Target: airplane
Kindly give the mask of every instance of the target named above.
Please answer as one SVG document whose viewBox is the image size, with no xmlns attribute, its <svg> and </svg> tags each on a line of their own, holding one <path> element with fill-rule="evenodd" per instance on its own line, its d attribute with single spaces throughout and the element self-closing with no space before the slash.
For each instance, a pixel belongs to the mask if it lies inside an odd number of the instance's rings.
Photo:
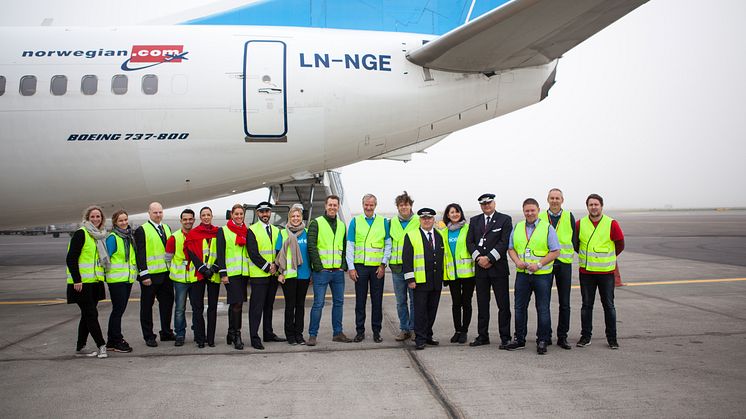
<svg viewBox="0 0 746 419">
<path fill-rule="evenodd" d="M 250 3 L 202 16 L 194 16 L 167 24 L 111 26 L 33 26 L 0 28 L 0 178 L 0 228 L 78 220 L 82 208 L 95 202 L 109 213 L 119 208 L 142 209 L 155 200 L 172 207 L 270 186 L 286 185 L 318 178 L 332 169 L 367 159 L 405 160 L 459 130 L 545 100 L 554 83 L 559 59 L 564 53 L 648 0 L 405 0 L 371 3 L 358 0 L 271 0 Z"/>
</svg>

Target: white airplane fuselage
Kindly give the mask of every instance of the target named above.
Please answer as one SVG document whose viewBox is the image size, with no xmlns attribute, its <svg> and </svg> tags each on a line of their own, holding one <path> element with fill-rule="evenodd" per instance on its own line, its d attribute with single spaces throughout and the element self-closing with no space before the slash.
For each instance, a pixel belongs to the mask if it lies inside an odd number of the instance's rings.
<svg viewBox="0 0 746 419">
<path fill-rule="evenodd" d="M 325 170 L 380 156 L 413 144 L 433 139 L 538 102 L 557 63 L 489 75 L 428 71 L 406 60 L 405 53 L 434 36 L 403 33 L 301 28 L 237 26 L 182 26 L 105 28 L 0 28 L 0 74 L 6 84 L 0 99 L 0 140 L 3 149 L 0 164 L 0 227 L 44 224 L 79 219 L 82 208 L 91 204 L 101 204 L 108 214 L 121 207 L 138 213 L 155 199 L 170 207 L 305 178 Z M 85 76 L 97 76 L 97 92 L 85 95 L 80 84 Z M 53 77 L 66 75 L 67 87 L 63 95 L 51 93 Z M 20 80 L 25 76 L 36 77 L 35 94 L 23 95 Z M 143 91 L 143 79 L 145 75 L 151 82 L 157 78 L 157 93 Z M 126 93 L 115 94 L 111 80 L 122 81 L 126 75 Z"/>
</svg>

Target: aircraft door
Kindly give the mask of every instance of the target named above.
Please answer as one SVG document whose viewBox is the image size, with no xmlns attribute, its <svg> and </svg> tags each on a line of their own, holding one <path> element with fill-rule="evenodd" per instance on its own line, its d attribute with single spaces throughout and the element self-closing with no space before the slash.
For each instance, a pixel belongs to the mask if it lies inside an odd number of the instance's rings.
<svg viewBox="0 0 746 419">
<path fill-rule="evenodd" d="M 252 40 L 245 43 L 244 60 L 244 83 L 243 90 L 244 130 L 246 137 L 246 141 L 287 141 L 286 78 L 286 46 L 284 42 L 278 41 Z"/>
</svg>

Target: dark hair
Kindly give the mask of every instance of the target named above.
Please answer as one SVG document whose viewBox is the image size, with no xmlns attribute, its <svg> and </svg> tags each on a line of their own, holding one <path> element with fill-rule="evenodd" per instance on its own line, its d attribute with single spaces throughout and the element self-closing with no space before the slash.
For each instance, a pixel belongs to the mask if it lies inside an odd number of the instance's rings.
<svg viewBox="0 0 746 419">
<path fill-rule="evenodd" d="M 120 216 L 124 214 L 124 215 L 128 215 L 128 214 L 124 209 L 120 209 L 113 213 L 111 220 L 112 220 L 112 228 L 116 226 L 116 223 L 119 217 Z"/>
<path fill-rule="evenodd" d="M 604 204 L 603 198 L 599 195 L 594 193 L 589 195 L 586 200 L 586 207 L 588 204 L 590 199 L 595 199 L 599 201 L 602 207 Z"/>
<path fill-rule="evenodd" d="M 412 206 L 414 202 L 410 195 L 406 192 L 408 191 L 403 191 L 403 193 L 395 198 L 395 204 L 397 207 L 401 204 L 407 203 Z"/>
<path fill-rule="evenodd" d="M 465 220 L 463 208 L 458 204 L 456 203 L 451 203 L 449 204 L 448 204 L 444 211 L 442 216 L 442 220 L 446 225 L 449 224 L 450 220 L 448 216 L 449 212 L 450 212 L 451 208 L 455 208 L 460 214 L 460 218 L 457 222 L 463 221 Z"/>
<path fill-rule="evenodd" d="M 328 195 L 325 199 L 325 206 L 328 202 L 328 201 L 333 199 L 337 201 L 339 203 L 341 203 L 341 200 L 339 196 L 335 195 L 331 194 L 333 195 Z"/>
<path fill-rule="evenodd" d="M 191 214 L 194 218 L 195 216 L 195 215 L 194 211 L 188 208 L 182 211 L 180 215 L 180 219 L 182 218 L 184 214 Z"/>
<path fill-rule="evenodd" d="M 201 216 L 201 213 L 205 210 L 209 210 L 212 215 L 212 211 L 210 207 L 206 206 L 200 209 L 199 213 Z"/>
<path fill-rule="evenodd" d="M 536 208 L 539 208 L 539 204 L 537 200 L 533 198 L 528 198 L 523 201 L 522 207 L 524 207 L 527 205 L 534 205 L 538 207 Z"/>
</svg>

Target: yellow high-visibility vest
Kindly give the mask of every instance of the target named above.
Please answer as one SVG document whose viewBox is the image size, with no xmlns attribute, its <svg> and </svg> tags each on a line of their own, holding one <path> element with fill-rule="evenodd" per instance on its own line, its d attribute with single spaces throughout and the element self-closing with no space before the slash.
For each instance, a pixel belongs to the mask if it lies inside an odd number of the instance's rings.
<svg viewBox="0 0 746 419">
<path fill-rule="evenodd" d="M 581 219 L 579 229 L 579 250 L 578 254 L 580 267 L 590 272 L 610 272 L 615 270 L 616 266 L 616 250 L 614 242 L 610 239 L 612 218 L 603 214 L 598 224 L 595 228 L 588 216 Z"/>
<path fill-rule="evenodd" d="M 364 215 L 360 215 L 354 218 L 355 222 L 355 236 L 354 263 L 369 266 L 378 266 L 382 263 L 384 255 L 384 246 L 386 233 L 385 230 L 385 221 L 383 217 L 376 215 L 371 225 L 369 225 Z"/>
</svg>

